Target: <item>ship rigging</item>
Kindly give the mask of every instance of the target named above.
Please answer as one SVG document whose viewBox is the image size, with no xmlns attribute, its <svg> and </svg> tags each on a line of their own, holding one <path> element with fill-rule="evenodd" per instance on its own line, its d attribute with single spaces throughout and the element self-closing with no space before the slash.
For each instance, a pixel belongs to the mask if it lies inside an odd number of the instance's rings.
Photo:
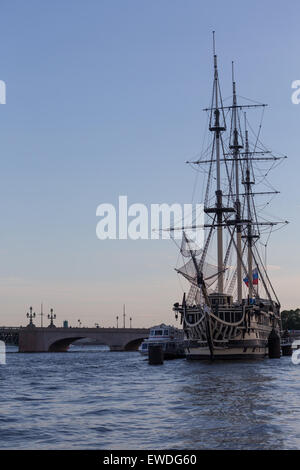
<svg viewBox="0 0 300 470">
<path fill-rule="evenodd" d="M 190 287 L 188 294 L 184 293 L 182 303 L 174 303 L 175 316 L 179 314 L 188 343 L 187 358 L 192 359 L 219 358 L 224 359 L 263 357 L 268 353 L 269 337 L 279 337 L 281 325 L 280 316 L 280 303 L 268 273 L 266 264 L 261 253 L 261 247 L 266 248 L 271 232 L 287 223 L 283 220 L 269 220 L 262 210 L 270 201 L 263 204 L 257 203 L 257 198 L 263 197 L 272 198 L 279 193 L 268 180 L 269 172 L 287 157 L 275 155 L 263 145 L 260 139 L 262 120 L 266 104 L 250 102 L 238 102 L 237 87 L 234 74 L 234 66 L 232 62 L 232 104 L 224 106 L 220 85 L 214 33 L 213 35 L 213 88 L 210 108 L 204 109 L 208 114 L 208 128 L 211 136 L 209 144 L 197 160 L 187 162 L 204 176 L 206 183 L 203 187 L 205 222 L 200 226 L 196 224 L 186 227 L 172 227 L 172 230 L 183 230 L 183 235 L 180 252 L 186 262 L 175 270 L 189 281 Z M 204 230 L 204 245 L 199 249 L 187 235 L 189 229 Z M 245 111 L 262 110 L 262 118 L 255 134 Z M 268 168 L 259 168 L 261 164 L 268 165 Z"/>
</svg>

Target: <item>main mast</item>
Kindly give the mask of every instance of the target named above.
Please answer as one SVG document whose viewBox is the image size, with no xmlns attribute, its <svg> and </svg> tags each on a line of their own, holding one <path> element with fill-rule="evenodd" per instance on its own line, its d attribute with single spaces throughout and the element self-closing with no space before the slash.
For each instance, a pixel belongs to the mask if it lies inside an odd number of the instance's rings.
<svg viewBox="0 0 300 470">
<path fill-rule="evenodd" d="M 244 183 L 246 190 L 247 214 L 248 221 L 247 230 L 247 237 L 248 259 L 248 272 L 249 298 L 253 298 L 253 277 L 252 275 L 253 269 L 252 240 L 253 238 L 252 232 L 252 228 L 251 201 L 250 197 L 251 193 L 251 184 L 252 184 L 250 176 L 249 153 L 249 148 L 248 131 L 246 127 L 246 117 L 245 119 L 245 146 L 246 168 L 246 175 Z"/>
<path fill-rule="evenodd" d="M 239 158 L 239 152 L 243 145 L 240 145 L 239 140 L 238 128 L 237 113 L 237 107 L 236 84 L 234 80 L 234 72 L 233 61 L 232 63 L 232 79 L 233 93 L 232 116 L 232 141 L 230 147 L 233 151 L 233 156 L 235 172 L 235 194 L 236 225 L 236 229 L 237 259 L 237 299 L 240 303 L 242 300 L 242 238 L 241 214 L 240 191 L 240 182 L 239 167 L 240 163 Z"/>
<path fill-rule="evenodd" d="M 218 270 L 219 275 L 218 278 L 218 292 L 222 294 L 224 290 L 223 257 L 223 230 L 222 226 L 223 218 L 222 189 L 221 191 L 221 167 L 220 158 L 221 136 L 221 132 L 226 130 L 223 112 L 223 107 L 221 94 L 218 75 L 217 58 L 215 47 L 215 32 L 213 32 L 213 42 L 214 64 L 214 80 L 210 121 L 209 130 L 214 133 L 214 145 L 216 156 L 216 172 L 217 186 L 215 194 L 216 194 L 216 210 L 208 210 L 205 212 L 216 212 L 217 216 L 217 248 Z M 222 124 L 220 121 L 220 107 L 222 110 Z"/>
</svg>

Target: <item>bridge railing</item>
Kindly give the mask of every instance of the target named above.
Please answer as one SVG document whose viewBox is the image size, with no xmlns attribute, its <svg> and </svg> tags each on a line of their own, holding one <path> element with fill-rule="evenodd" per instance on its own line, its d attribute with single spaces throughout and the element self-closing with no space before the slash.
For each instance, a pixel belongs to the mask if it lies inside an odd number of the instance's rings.
<svg viewBox="0 0 300 470">
<path fill-rule="evenodd" d="M 16 327 L 0 326 L 0 330 L 11 331 L 19 331 L 21 327 Z"/>
</svg>

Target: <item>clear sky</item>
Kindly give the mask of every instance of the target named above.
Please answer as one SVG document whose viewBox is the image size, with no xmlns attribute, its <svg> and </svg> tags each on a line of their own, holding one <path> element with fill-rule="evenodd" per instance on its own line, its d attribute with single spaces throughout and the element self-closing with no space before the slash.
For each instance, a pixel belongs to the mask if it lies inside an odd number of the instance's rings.
<svg viewBox="0 0 300 470">
<path fill-rule="evenodd" d="M 96 207 L 103 202 L 117 203 L 118 195 L 126 194 L 130 203 L 191 202 L 194 173 L 185 161 L 200 152 L 206 116 L 201 110 L 209 103 L 212 83 L 211 30 L 216 30 L 223 97 L 230 96 L 231 60 L 235 60 L 239 94 L 268 104 L 262 138 L 272 150 L 287 154 L 289 158 L 273 176 L 275 185 L 282 192 L 271 212 L 292 222 L 286 229 L 275 234 L 268 262 L 277 267 L 272 273 L 283 307 L 300 307 L 299 192 L 299 137 L 300 107 L 291 103 L 291 82 L 300 78 L 299 45 L 299 2 L 250 1 L 142 0 L 1 0 L 0 57 L 0 78 L 7 84 L 7 105 L 0 105 L 0 209 L 1 213 L 0 250 L 0 299 L 1 325 L 26 324 L 25 315 L 30 305 L 38 312 L 43 301 L 46 314 L 53 307 L 60 323 L 67 318 L 73 326 L 80 317 L 83 324 L 113 325 L 117 314 L 121 315 L 124 302 L 135 327 L 162 322 L 173 323 L 172 304 L 182 298 L 182 287 L 173 269 L 177 260 L 177 250 L 171 241 L 101 241 L 96 238 Z"/>
</svg>

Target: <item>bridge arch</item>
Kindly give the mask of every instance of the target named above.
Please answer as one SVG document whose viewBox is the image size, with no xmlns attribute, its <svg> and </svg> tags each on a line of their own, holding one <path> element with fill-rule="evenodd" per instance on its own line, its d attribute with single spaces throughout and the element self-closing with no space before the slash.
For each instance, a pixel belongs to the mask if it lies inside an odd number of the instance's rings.
<svg viewBox="0 0 300 470">
<path fill-rule="evenodd" d="M 48 352 L 66 352 L 71 344 L 80 339 L 90 339 L 88 338 L 95 339 L 88 336 L 83 335 L 81 336 L 68 337 L 55 340 L 50 344 L 48 348 Z M 103 345 L 107 346 L 110 348 L 109 344 L 107 344 L 103 342 Z"/>
<path fill-rule="evenodd" d="M 133 351 L 138 350 L 138 349 L 140 345 L 143 341 L 146 338 L 138 338 L 130 341 L 126 344 L 125 343 L 124 350 L 127 351 Z"/>
</svg>

